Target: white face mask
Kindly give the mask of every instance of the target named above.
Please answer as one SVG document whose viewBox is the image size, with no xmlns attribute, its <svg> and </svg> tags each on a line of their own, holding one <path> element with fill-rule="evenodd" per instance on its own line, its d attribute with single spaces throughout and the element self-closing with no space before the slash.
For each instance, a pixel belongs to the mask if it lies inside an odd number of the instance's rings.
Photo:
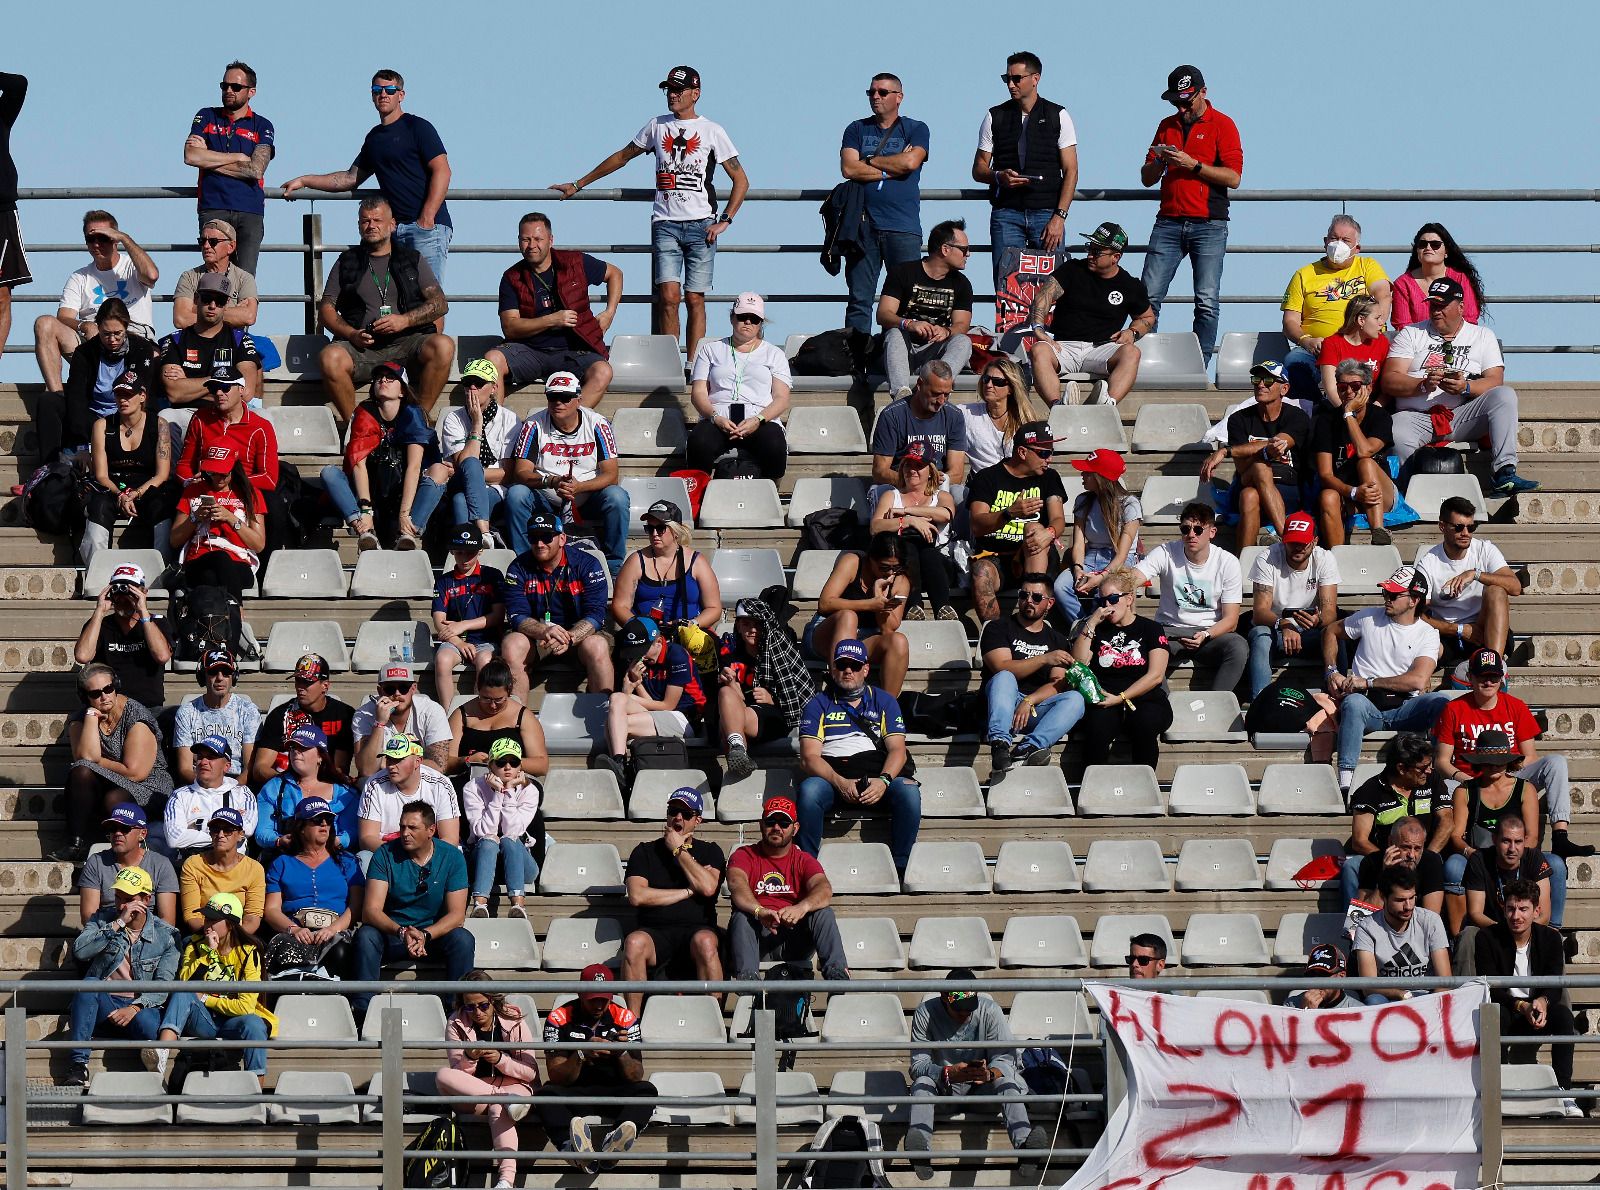
<svg viewBox="0 0 1600 1190">
<path fill-rule="evenodd" d="M 1342 267 L 1354 256 L 1355 250 L 1344 241 L 1336 239 L 1328 239 L 1325 243 L 1325 256 L 1329 264 L 1335 267 Z"/>
</svg>

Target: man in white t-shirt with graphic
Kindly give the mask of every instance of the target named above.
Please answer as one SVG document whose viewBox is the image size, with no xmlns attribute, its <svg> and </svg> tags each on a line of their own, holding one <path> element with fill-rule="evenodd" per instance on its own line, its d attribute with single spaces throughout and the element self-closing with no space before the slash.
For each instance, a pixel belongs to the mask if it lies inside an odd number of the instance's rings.
<svg viewBox="0 0 1600 1190">
<path fill-rule="evenodd" d="M 1256 557 L 1249 574 L 1253 598 L 1249 637 L 1249 687 L 1252 700 L 1271 682 L 1273 657 L 1319 656 L 1323 628 L 1338 618 L 1336 603 L 1341 576 L 1332 552 L 1317 545 L 1315 523 L 1310 515 L 1300 511 L 1287 518 L 1282 540 Z"/>
<path fill-rule="evenodd" d="M 692 360 L 707 325 L 703 298 L 711 290 L 716 241 L 733 222 L 750 185 L 728 133 L 718 124 L 697 114 L 696 105 L 701 95 L 701 77 L 694 67 L 683 65 L 673 67 L 659 86 L 666 94 L 668 113 L 652 119 L 624 146 L 575 181 L 550 187 L 568 198 L 642 154 L 654 153 L 656 168 L 656 194 L 652 212 L 653 333 L 679 336 L 678 303 L 683 299 L 689 312 L 685 354 Z M 732 182 L 728 203 L 719 216 L 715 209 L 714 173 L 720 163 Z"/>
<path fill-rule="evenodd" d="M 1244 672 L 1249 655 L 1249 645 L 1237 632 L 1242 601 L 1242 574 L 1238 558 L 1214 545 L 1216 515 L 1210 506 L 1197 500 L 1184 507 L 1180 517 L 1180 540 L 1153 548 L 1135 569 L 1149 581 L 1161 580 L 1161 592 L 1156 619 L 1168 636 L 1174 666 L 1190 661 L 1196 670 L 1191 690 L 1234 690 Z"/>
<path fill-rule="evenodd" d="M 417 690 L 415 677 L 408 665 L 396 663 L 387 666 L 381 671 L 375 694 L 358 707 L 352 718 L 352 732 L 356 742 L 355 769 L 360 776 L 372 775 L 384 766 L 384 749 L 394 738 L 410 738 L 420 742 L 426 763 L 439 772 L 444 771 L 453 737 L 445 709 L 436 701 Z"/>
<path fill-rule="evenodd" d="M 1449 696 L 1426 690 L 1442 651 L 1437 632 L 1419 617 L 1429 593 L 1428 579 L 1411 566 L 1401 566 L 1379 586 L 1383 599 L 1383 608 L 1368 608 L 1336 622 L 1323 634 L 1322 647 L 1326 693 L 1339 700 L 1338 775 L 1341 792 L 1349 792 L 1365 735 L 1380 730 L 1430 732 Z M 1347 640 L 1357 642 L 1348 673 L 1341 673 L 1338 666 L 1340 643 Z"/>
<path fill-rule="evenodd" d="M 154 341 L 155 337 L 152 294 L 160 273 L 148 253 L 125 231 L 119 228 L 114 216 L 103 210 L 90 210 L 83 217 L 83 236 L 92 261 L 68 275 L 56 314 L 39 316 L 34 325 L 36 359 L 48 393 L 60 394 L 63 388 L 62 362 L 84 341 L 97 335 L 95 316 L 104 300 L 114 297 L 124 302 L 132 320 L 127 330 Z"/>
<path fill-rule="evenodd" d="M 1540 483 L 1517 475 L 1518 394 L 1504 382 L 1504 359 L 1495 332 L 1464 319 L 1464 288 L 1453 278 L 1441 277 L 1427 287 L 1429 320 L 1400 329 L 1395 335 L 1381 374 L 1382 391 L 1393 400 L 1394 453 L 1403 464 L 1420 447 L 1430 443 L 1475 442 L 1487 436 L 1491 442 L 1494 493 L 1509 495 L 1539 489 Z"/>
<path fill-rule="evenodd" d="M 1473 502 L 1462 497 L 1450 497 L 1441 503 L 1439 517 L 1441 541 L 1417 559 L 1416 568 L 1426 576 L 1432 596 L 1422 616 L 1448 642 L 1455 641 L 1458 657 L 1485 648 L 1504 654 L 1509 630 L 1509 598 L 1522 595 L 1522 583 L 1499 549 L 1485 537 L 1473 535 L 1479 526 Z"/>
</svg>

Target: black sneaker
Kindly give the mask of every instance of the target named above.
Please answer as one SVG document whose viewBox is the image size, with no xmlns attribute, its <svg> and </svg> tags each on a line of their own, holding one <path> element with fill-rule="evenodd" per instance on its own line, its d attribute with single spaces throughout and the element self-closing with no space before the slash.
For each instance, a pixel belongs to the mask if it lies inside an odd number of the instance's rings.
<svg viewBox="0 0 1600 1190">
<path fill-rule="evenodd" d="M 991 758 L 991 774 L 1002 774 L 1009 770 L 1013 763 L 1012 749 L 1009 743 L 1004 741 L 994 740 L 989 742 Z"/>
<path fill-rule="evenodd" d="M 52 861 L 77 864 L 84 862 L 88 849 L 88 841 L 81 837 L 75 837 L 70 840 L 50 853 L 49 857 Z"/>
<path fill-rule="evenodd" d="M 611 772 L 616 778 L 621 789 L 626 792 L 628 788 L 626 768 L 623 758 L 618 757 L 605 753 L 601 753 L 596 757 L 592 767 Z"/>
<path fill-rule="evenodd" d="M 1041 763 L 1034 759 L 1038 754 L 1040 750 L 1028 743 L 1024 742 L 1016 746 L 1012 751 L 1012 763 L 1027 766 Z M 1045 760 L 1048 761 L 1048 753 L 1045 753 Z"/>
<path fill-rule="evenodd" d="M 727 776 L 730 781 L 740 781 L 755 773 L 756 767 L 748 752 L 747 747 L 743 744 L 730 746 L 727 755 Z"/>
<path fill-rule="evenodd" d="M 1033 748 L 1022 762 L 1027 766 L 1041 767 L 1049 764 L 1051 759 L 1051 747 Z"/>
<path fill-rule="evenodd" d="M 1552 831 L 1552 851 L 1561 858 L 1573 858 L 1590 857 L 1596 854 L 1596 846 L 1573 842 L 1566 831 L 1562 830 Z"/>
<path fill-rule="evenodd" d="M 69 1069 L 63 1080 L 62 1085 L 70 1087 L 86 1087 L 89 1082 L 89 1073 L 87 1064 L 74 1064 Z"/>
</svg>

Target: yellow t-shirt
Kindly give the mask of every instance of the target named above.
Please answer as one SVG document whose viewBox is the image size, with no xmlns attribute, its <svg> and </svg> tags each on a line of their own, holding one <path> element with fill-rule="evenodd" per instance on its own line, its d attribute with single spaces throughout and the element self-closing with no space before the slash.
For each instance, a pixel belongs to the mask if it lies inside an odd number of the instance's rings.
<svg viewBox="0 0 1600 1190">
<path fill-rule="evenodd" d="M 1343 323 L 1346 305 L 1351 298 L 1368 292 L 1379 282 L 1388 282 L 1388 277 L 1375 259 L 1357 255 L 1343 269 L 1335 269 L 1323 258 L 1299 268 L 1290 279 L 1280 309 L 1301 312 L 1303 333 L 1318 338 L 1325 338 L 1338 332 Z"/>
<path fill-rule="evenodd" d="M 194 855 L 184 862 L 180 875 L 180 919 L 189 929 L 200 930 L 205 922 L 199 911 L 214 895 L 221 892 L 233 893 L 240 898 L 246 916 L 264 914 L 265 871 L 257 861 L 245 856 L 228 872 L 221 872 L 207 864 L 203 855 Z"/>
</svg>

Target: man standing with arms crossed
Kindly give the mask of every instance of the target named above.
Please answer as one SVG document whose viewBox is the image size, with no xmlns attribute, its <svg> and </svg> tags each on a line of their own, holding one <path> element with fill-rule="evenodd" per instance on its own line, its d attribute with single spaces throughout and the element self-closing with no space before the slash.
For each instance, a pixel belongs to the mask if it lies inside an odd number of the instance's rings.
<svg viewBox="0 0 1600 1190">
<path fill-rule="evenodd" d="M 248 106 L 256 91 L 257 72 L 239 60 L 226 65 L 220 84 L 221 106 L 200 109 L 194 117 L 184 147 L 184 164 L 198 168 L 198 222 L 203 235 L 207 223 L 218 218 L 227 222 L 236 233 L 235 264 L 253 277 L 257 270 L 259 250 L 264 238 L 264 175 L 275 152 L 275 131 L 272 123 Z"/>
</svg>

